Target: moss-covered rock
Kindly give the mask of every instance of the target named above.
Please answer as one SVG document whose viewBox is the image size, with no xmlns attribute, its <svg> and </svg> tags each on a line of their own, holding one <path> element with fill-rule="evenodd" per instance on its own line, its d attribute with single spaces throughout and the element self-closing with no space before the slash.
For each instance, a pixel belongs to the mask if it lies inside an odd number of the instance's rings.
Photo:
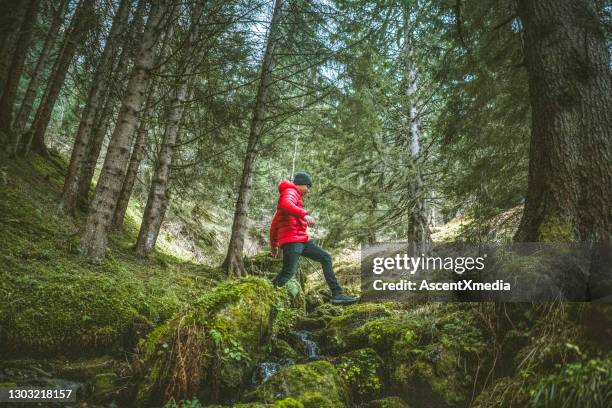
<svg viewBox="0 0 612 408">
<path fill-rule="evenodd" d="M 419 406 L 429 401 L 435 401 L 438 406 L 451 406 L 465 404 L 474 382 L 477 368 L 484 346 L 483 335 L 478 325 L 475 306 L 468 304 L 437 304 L 433 303 L 402 311 L 399 305 L 359 305 L 353 310 L 347 308 L 347 314 L 332 318 L 320 337 L 321 341 L 331 339 L 333 346 L 325 348 L 331 352 L 369 348 L 384 360 L 382 378 L 388 387 L 410 403 Z"/>
<path fill-rule="evenodd" d="M 289 397 L 301 402 L 305 408 L 342 407 L 350 406 L 349 396 L 346 385 L 338 372 L 333 365 L 326 361 L 321 360 L 303 364 L 299 364 L 282 369 L 266 382 L 258 387 L 249 397 L 259 401 L 272 402 Z"/>
<path fill-rule="evenodd" d="M 288 397 L 283 399 L 276 402 L 275 407 L 278 408 L 304 408 L 304 405 L 299 401 L 293 398 Z"/>
<path fill-rule="evenodd" d="M 372 348 L 365 348 L 346 353 L 339 357 L 336 363 L 336 368 L 351 390 L 351 395 L 356 399 L 360 401 L 366 401 L 374 398 L 379 394 L 382 389 L 383 384 L 382 373 L 383 361 Z"/>
<path fill-rule="evenodd" d="M 329 318 L 326 326 L 317 337 L 321 339 L 321 347 L 324 353 L 334 354 L 343 351 L 348 350 L 350 345 L 348 339 L 351 333 L 356 329 L 371 320 L 386 316 L 393 314 L 388 305 L 380 303 L 364 303 L 349 306 L 344 309 L 340 315 Z"/>
<path fill-rule="evenodd" d="M 286 341 L 282 339 L 277 339 L 273 342 L 272 349 L 272 355 L 277 358 L 282 359 L 288 359 L 295 360 L 299 358 L 300 354 Z"/>
<path fill-rule="evenodd" d="M 310 317 L 301 317 L 296 323 L 296 328 L 300 330 L 310 330 L 308 331 L 318 330 L 324 328 L 326 324 L 325 320 L 321 319 L 317 319 Z"/>
<path fill-rule="evenodd" d="M 410 406 L 403 400 L 399 397 L 393 396 L 395 397 L 388 397 L 376 400 L 371 401 L 367 404 L 367 408 L 410 408 Z"/>
<path fill-rule="evenodd" d="M 102 373 L 95 376 L 94 385 L 94 392 L 97 394 L 105 393 L 111 391 L 116 386 L 118 379 L 118 375 L 112 371 L 108 373 Z"/>
<path fill-rule="evenodd" d="M 345 310 L 341 306 L 337 306 L 330 303 L 325 303 L 313 310 L 309 317 L 316 319 L 323 320 L 328 323 L 332 318 L 339 316 L 343 314 Z"/>
<path fill-rule="evenodd" d="M 267 353 L 271 348 L 271 342 L 279 332 L 275 322 L 282 313 L 291 309 L 291 301 L 287 292 L 275 290 L 267 279 L 249 277 L 241 279 L 226 281 L 197 300 L 191 309 L 174 317 L 171 321 L 155 329 L 139 346 L 139 356 L 134 365 L 143 375 L 137 398 L 140 405 L 145 405 L 150 401 L 166 401 L 173 397 L 177 400 L 192 398 L 195 394 L 204 402 L 217 402 L 234 395 L 250 380 L 252 371 L 257 364 L 267 358 Z"/>
<path fill-rule="evenodd" d="M 77 380 L 83 380 L 90 381 L 98 374 L 112 370 L 117 366 L 118 362 L 109 356 L 102 356 L 91 359 L 70 361 L 58 363 L 55 368 L 58 376 L 62 378 Z"/>
</svg>

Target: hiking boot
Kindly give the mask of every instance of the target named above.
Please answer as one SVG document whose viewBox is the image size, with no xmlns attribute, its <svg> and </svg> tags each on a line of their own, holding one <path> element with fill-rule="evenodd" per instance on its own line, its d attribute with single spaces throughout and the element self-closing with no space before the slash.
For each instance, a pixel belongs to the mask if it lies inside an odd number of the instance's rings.
<svg viewBox="0 0 612 408">
<path fill-rule="evenodd" d="M 340 294 L 333 295 L 331 299 L 331 303 L 337 305 L 346 305 L 355 303 L 357 301 L 357 297 L 349 296 L 343 293 L 338 293 Z"/>
</svg>

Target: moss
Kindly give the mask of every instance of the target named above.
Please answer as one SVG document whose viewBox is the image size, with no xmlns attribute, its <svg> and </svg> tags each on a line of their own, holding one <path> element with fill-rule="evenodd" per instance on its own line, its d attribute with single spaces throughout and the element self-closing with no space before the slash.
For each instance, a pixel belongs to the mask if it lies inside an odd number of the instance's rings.
<svg viewBox="0 0 612 408">
<path fill-rule="evenodd" d="M 300 354 L 294 349 L 291 346 L 288 342 L 282 339 L 276 339 L 273 344 L 272 353 L 275 357 L 283 359 L 290 359 L 295 360 L 299 358 Z"/>
<path fill-rule="evenodd" d="M 18 384 L 14 382 L 0 382 L 0 389 L 9 389 L 13 388 L 13 389 L 18 387 Z"/>
<path fill-rule="evenodd" d="M 348 339 L 353 330 L 354 330 L 368 321 L 374 319 L 384 316 L 389 316 L 392 312 L 387 304 L 371 303 L 366 303 L 362 304 L 358 304 L 347 307 L 341 315 L 333 317 L 328 322 L 326 327 L 321 333 L 319 337 L 326 340 L 322 345 L 323 352 L 332 353 L 347 350 L 349 343 Z"/>
<path fill-rule="evenodd" d="M 409 323 L 409 316 L 396 315 L 380 318 L 367 322 L 350 333 L 347 339 L 348 346 L 354 348 L 360 346 L 358 345 L 371 347 L 383 356 L 389 356 L 394 348 L 394 344 L 402 337 L 404 338 L 403 345 L 410 347 L 410 341 L 416 338 L 413 326 Z"/>
<path fill-rule="evenodd" d="M 126 230 L 111 234 L 107 260 L 99 265 L 90 264 L 74 251 L 82 218 L 66 216 L 57 206 L 63 182 L 65 163 L 33 156 L 31 161 L 7 161 L 7 183 L 0 183 L 0 261 L 4 265 L 0 270 L 0 347 L 3 353 L 23 355 L 84 354 L 114 353 L 133 346 L 136 338 L 146 333 L 148 326 L 164 321 L 204 290 L 210 287 L 223 277 L 219 270 L 203 267 L 158 252 L 149 260 L 141 260 L 131 250 L 137 231 L 137 222 L 129 218 Z"/>
<path fill-rule="evenodd" d="M 282 257 L 273 258 L 268 253 L 262 253 L 251 257 L 246 257 L 244 260 L 245 269 L 252 275 L 274 276 L 281 272 L 282 266 Z"/>
<path fill-rule="evenodd" d="M 97 374 L 114 368 L 117 362 L 111 356 L 103 356 L 92 359 L 72 361 L 64 363 L 57 367 L 56 368 L 58 375 L 62 378 L 77 380 L 86 380 L 93 379 Z"/>
<path fill-rule="evenodd" d="M 250 375 L 256 364 L 265 359 L 277 334 L 274 329 L 277 318 L 285 316 L 282 312 L 291 310 L 291 301 L 287 292 L 275 290 L 267 279 L 248 277 L 242 279 L 226 281 L 197 299 L 192 308 L 178 314 L 167 324 L 155 330 L 140 345 L 136 368 L 144 374 L 139 393 L 139 400 L 141 405 L 160 396 L 172 396 L 177 399 L 191 398 L 197 390 L 204 401 L 215 402 L 235 395 L 250 379 Z M 184 376 L 185 365 L 187 361 L 189 372 Z M 176 387 L 176 380 L 182 385 Z"/>
<path fill-rule="evenodd" d="M 117 374 L 112 372 L 110 373 L 102 373 L 95 376 L 94 383 L 94 390 L 96 394 L 108 392 L 114 388 L 117 382 L 118 378 Z"/>
<path fill-rule="evenodd" d="M 480 328 L 474 323 L 477 319 L 475 304 L 442 304 L 430 303 L 419 307 L 403 311 L 395 304 L 362 306 L 356 310 L 346 309 L 349 314 L 332 318 L 320 338 L 329 335 L 336 347 L 331 350 L 351 350 L 370 348 L 365 356 L 378 354 L 385 363 L 380 365 L 382 373 L 377 375 L 381 383 L 386 382 L 390 390 L 395 390 L 409 402 L 418 405 L 425 404 L 427 400 L 435 401 L 444 407 L 463 403 L 473 384 L 475 375 L 484 346 L 483 335 Z M 360 364 L 357 360 L 350 363 L 339 363 L 349 369 Z M 360 379 L 356 376 L 356 380 L 367 380 L 373 372 Z M 370 387 L 369 392 L 375 391 L 375 387 Z M 358 387 L 355 394 L 359 396 Z"/>
<path fill-rule="evenodd" d="M 315 309 L 310 315 L 312 318 L 317 319 L 323 320 L 327 322 L 333 318 L 342 315 L 345 310 L 340 306 L 337 306 L 329 303 L 325 303 Z"/>
<path fill-rule="evenodd" d="M 340 407 L 349 405 L 349 398 L 346 386 L 337 370 L 328 361 L 316 361 L 308 363 L 290 366 L 281 370 L 265 383 L 259 386 L 254 392 L 251 397 L 259 401 L 272 402 L 282 398 L 291 397 L 303 403 L 305 408 L 316 407 Z"/>
<path fill-rule="evenodd" d="M 320 392 L 309 392 L 304 393 L 301 398 L 304 408 L 334 408 L 342 406 L 335 401 L 330 400 L 324 393 Z"/>
<path fill-rule="evenodd" d="M 371 401 L 367 404 L 367 408 L 410 408 L 410 406 L 403 400 L 399 397 L 388 397 L 380 399 Z"/>
<path fill-rule="evenodd" d="M 347 353 L 340 356 L 336 364 L 336 368 L 349 387 L 353 396 L 360 400 L 368 400 L 373 398 L 382 390 L 382 371 L 383 361 L 372 348 L 366 348 Z"/>
<path fill-rule="evenodd" d="M 276 402 L 275 407 L 278 408 L 304 408 L 304 406 L 300 401 L 296 400 L 293 398 L 288 397 L 283 399 Z"/>
<path fill-rule="evenodd" d="M 577 236 L 575 230 L 572 225 L 557 218 L 552 217 L 545 222 L 539 227 L 540 240 L 544 242 L 570 242 L 575 241 Z"/>
<path fill-rule="evenodd" d="M 324 328 L 326 323 L 323 319 L 317 319 L 309 317 L 301 317 L 296 323 L 296 328 L 300 330 L 311 330 L 309 331 L 318 330 Z"/>
</svg>

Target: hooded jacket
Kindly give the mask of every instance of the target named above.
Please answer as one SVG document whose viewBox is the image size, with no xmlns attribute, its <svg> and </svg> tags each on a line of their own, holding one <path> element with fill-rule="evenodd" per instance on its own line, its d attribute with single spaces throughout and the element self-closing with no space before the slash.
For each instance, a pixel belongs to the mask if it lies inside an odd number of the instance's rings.
<svg viewBox="0 0 612 408">
<path fill-rule="evenodd" d="M 278 189 L 280 194 L 278 201 L 277 208 L 273 217 L 270 229 L 270 242 L 272 247 L 276 247 L 293 242 L 307 242 L 309 239 L 307 232 L 307 223 L 304 217 L 309 214 L 303 207 L 302 194 L 294 184 L 288 180 L 284 180 L 279 183 Z"/>
</svg>

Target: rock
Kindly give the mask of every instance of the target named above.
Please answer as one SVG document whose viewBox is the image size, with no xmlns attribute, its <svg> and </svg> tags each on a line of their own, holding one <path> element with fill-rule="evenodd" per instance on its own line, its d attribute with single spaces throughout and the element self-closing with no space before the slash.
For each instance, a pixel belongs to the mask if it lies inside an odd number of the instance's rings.
<svg viewBox="0 0 612 408">
<path fill-rule="evenodd" d="M 282 339 L 278 339 L 273 342 L 273 347 L 272 354 L 277 357 L 281 359 L 290 359 L 295 360 L 300 357 L 299 353 L 286 341 Z"/>
<path fill-rule="evenodd" d="M 119 363 L 110 356 L 103 356 L 91 359 L 72 361 L 57 363 L 55 367 L 58 376 L 63 378 L 88 381 L 93 379 L 98 373 L 107 372 Z"/>
<path fill-rule="evenodd" d="M 383 372 L 383 361 L 372 348 L 365 348 L 346 353 L 339 357 L 335 365 L 338 371 L 349 387 L 352 395 L 357 399 L 361 401 L 365 401 L 373 399 L 381 392 L 383 384 L 382 376 Z"/>
<path fill-rule="evenodd" d="M 308 317 L 302 317 L 297 321 L 296 328 L 299 330 L 307 330 L 311 331 L 320 329 L 324 328 L 326 323 L 323 319 L 316 319 Z"/>
<path fill-rule="evenodd" d="M 349 306 L 341 310 L 341 314 L 330 318 L 325 328 L 318 335 L 321 345 L 322 350 L 324 354 L 334 354 L 344 351 L 348 351 L 350 347 L 348 340 L 350 334 L 356 329 L 371 320 L 386 316 L 393 314 L 388 305 L 380 303 L 364 303 Z M 331 312 L 335 309 L 329 309 Z"/>
<path fill-rule="evenodd" d="M 155 329 L 138 345 L 138 357 L 133 367 L 141 376 L 136 405 L 146 406 L 151 402 L 167 401 L 172 397 L 176 400 L 192 399 L 196 395 L 202 402 L 213 403 L 234 399 L 238 392 L 251 382 L 251 376 L 256 366 L 261 362 L 270 360 L 268 353 L 277 337 L 290 327 L 294 316 L 291 296 L 284 290 L 276 290 L 266 278 L 248 277 L 240 279 L 226 281 L 194 302 L 193 308 L 177 315 L 165 324 Z M 283 324 L 277 325 L 278 320 L 282 320 Z"/>
<path fill-rule="evenodd" d="M 326 300 L 324 297 L 321 292 L 312 290 L 313 291 L 310 291 L 306 292 L 306 304 L 307 310 L 311 311 L 324 304 Z"/>
<path fill-rule="evenodd" d="M 278 372 L 265 383 L 261 385 L 250 395 L 250 399 L 269 403 L 289 397 L 301 402 L 305 408 L 346 407 L 350 405 L 349 395 L 347 391 L 347 386 L 336 369 L 327 361 L 320 360 L 287 367 Z"/>
<path fill-rule="evenodd" d="M 103 394 L 113 390 L 117 383 L 118 377 L 116 373 L 110 372 L 108 373 L 104 373 L 96 375 L 94 381 L 94 392 L 97 394 Z"/>
<path fill-rule="evenodd" d="M 299 401 L 289 397 L 282 400 L 277 401 L 275 407 L 278 408 L 304 408 L 304 405 Z"/>
</svg>

